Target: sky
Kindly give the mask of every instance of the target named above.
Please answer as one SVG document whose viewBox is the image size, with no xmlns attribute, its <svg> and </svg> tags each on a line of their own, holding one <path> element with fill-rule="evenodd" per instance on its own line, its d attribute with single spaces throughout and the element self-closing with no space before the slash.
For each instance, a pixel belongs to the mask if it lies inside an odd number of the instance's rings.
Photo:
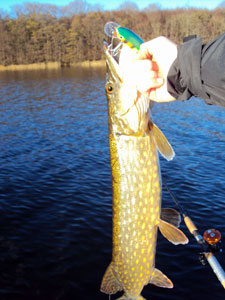
<svg viewBox="0 0 225 300">
<path fill-rule="evenodd" d="M 217 7 L 223 0 L 133 0 L 132 2 L 136 3 L 141 10 L 146 7 L 150 4 L 156 4 L 160 5 L 161 9 L 171 9 L 179 7 L 184 7 L 186 8 L 191 7 L 202 8 L 213 9 Z M 14 5 L 23 3 L 24 2 L 32 2 L 47 3 L 62 6 L 67 5 L 74 0 L 16 0 L 0 0 L 0 8 L 7 12 L 10 12 L 10 7 Z M 114 0 L 110 1 L 102 0 L 87 0 L 85 1 L 91 4 L 100 4 L 101 7 L 106 10 L 117 9 L 121 3 L 126 2 L 122 0 Z"/>
</svg>

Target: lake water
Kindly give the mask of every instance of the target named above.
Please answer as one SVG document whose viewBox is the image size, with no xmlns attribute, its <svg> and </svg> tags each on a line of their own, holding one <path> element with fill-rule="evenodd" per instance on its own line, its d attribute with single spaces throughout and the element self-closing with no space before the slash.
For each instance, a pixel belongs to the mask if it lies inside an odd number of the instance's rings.
<svg viewBox="0 0 225 300">
<path fill-rule="evenodd" d="M 106 98 L 104 91 L 104 72 L 91 70 L 62 69 L 57 71 L 9 72 L 0 74 L 0 240 L 0 300 L 87 300 L 108 300 L 108 296 L 103 294 L 99 290 L 102 277 L 111 259 L 111 205 L 112 199 L 108 139 Z M 153 109 L 154 120 L 163 131 L 174 148 L 177 157 L 169 163 L 161 159 L 162 176 L 198 227 L 202 234 L 206 228 L 218 228 L 225 238 L 225 166 L 225 109 L 219 107 L 206 105 L 202 100 L 194 99 L 183 103 L 177 102 L 166 104 L 155 105 Z M 143 295 L 146 299 L 159 300 L 199 300 L 225 299 L 224 290 L 209 266 L 202 266 L 199 261 L 199 254 L 201 250 L 182 223 L 181 228 L 190 239 L 190 244 L 183 246 L 175 246 L 171 244 L 159 234 L 157 247 L 156 266 L 174 282 L 174 289 L 164 289 L 149 285 L 144 288 Z M 163 207 L 175 207 L 168 193 L 163 191 Z M 225 269 L 225 243 L 222 239 L 223 252 L 216 256 Z"/>
</svg>

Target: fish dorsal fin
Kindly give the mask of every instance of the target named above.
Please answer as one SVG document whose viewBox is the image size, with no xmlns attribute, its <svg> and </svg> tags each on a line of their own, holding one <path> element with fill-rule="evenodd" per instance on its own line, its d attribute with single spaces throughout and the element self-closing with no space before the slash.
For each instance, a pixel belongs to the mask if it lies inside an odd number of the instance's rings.
<svg viewBox="0 0 225 300">
<path fill-rule="evenodd" d="M 155 268 L 152 276 L 149 282 L 150 283 L 155 285 L 159 287 L 168 288 L 173 288 L 173 284 L 171 280 L 159 270 Z"/>
<path fill-rule="evenodd" d="M 189 241 L 185 234 L 180 230 L 173 225 L 164 221 L 160 219 L 159 222 L 159 227 L 160 231 L 164 237 L 172 243 L 176 245 L 181 244 L 187 244 Z"/>
<path fill-rule="evenodd" d="M 175 155 L 175 153 L 172 147 L 165 136 L 162 132 L 153 122 L 149 121 L 149 128 L 151 132 L 156 146 L 158 150 L 163 157 L 168 160 L 168 161 L 173 159 Z"/>
<path fill-rule="evenodd" d="M 161 220 L 166 221 L 166 222 L 171 224 L 178 228 L 179 228 L 181 221 L 181 217 L 179 212 L 174 209 L 170 208 L 162 208 L 161 211 Z"/>
<path fill-rule="evenodd" d="M 122 291 L 123 289 L 121 284 L 119 280 L 117 279 L 115 270 L 114 265 L 112 261 L 106 270 L 106 271 L 103 277 L 100 289 L 101 291 L 102 292 L 108 294 L 114 294 L 119 291 Z"/>
</svg>

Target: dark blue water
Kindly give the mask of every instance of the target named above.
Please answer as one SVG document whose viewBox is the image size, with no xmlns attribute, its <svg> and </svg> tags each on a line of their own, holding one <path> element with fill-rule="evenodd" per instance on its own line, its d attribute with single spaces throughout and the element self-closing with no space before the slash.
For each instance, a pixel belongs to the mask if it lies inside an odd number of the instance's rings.
<svg viewBox="0 0 225 300">
<path fill-rule="evenodd" d="M 64 300 L 109 299 L 99 289 L 103 274 L 111 259 L 111 184 L 107 129 L 107 110 L 104 89 L 104 74 L 96 71 L 79 71 L 70 68 L 50 72 L 0 73 L 0 239 L 0 300 Z M 198 226 L 201 233 L 206 229 L 214 227 L 220 230 L 225 240 L 225 191 L 224 187 L 225 181 L 225 109 L 214 106 L 207 106 L 202 100 L 195 99 L 182 103 L 175 102 L 168 104 L 154 105 L 153 114 L 157 125 L 162 129 L 174 148 L 177 155 L 172 162 L 161 161 L 162 174 L 164 179 Z M 183 246 L 175 246 L 171 244 L 160 235 L 158 239 L 156 266 L 174 282 L 174 288 L 169 290 L 148 285 L 143 292 L 145 299 L 160 300 L 164 299 L 173 300 L 224 299 L 224 290 L 208 265 L 204 267 L 199 262 L 199 248 L 183 224 L 182 229 L 190 239 L 190 244 Z M 163 207 L 175 207 L 168 194 L 163 191 Z M 216 256 L 225 269 L 224 251 Z M 225 252 L 225 244 L 223 240 L 222 244 Z"/>
</svg>

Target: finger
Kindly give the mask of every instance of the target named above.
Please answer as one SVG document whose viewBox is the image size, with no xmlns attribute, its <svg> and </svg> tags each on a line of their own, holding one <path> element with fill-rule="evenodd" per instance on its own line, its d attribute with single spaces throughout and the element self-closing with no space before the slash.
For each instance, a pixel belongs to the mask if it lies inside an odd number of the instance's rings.
<svg viewBox="0 0 225 300">
<path fill-rule="evenodd" d="M 158 70 L 158 66 L 156 62 L 148 59 L 144 59 L 142 60 L 138 60 L 135 62 L 134 63 L 134 68 L 135 72 L 141 74 L 141 73 L 145 74 L 143 73 L 150 71 L 148 70 L 152 70 L 156 72 L 157 74 Z"/>
<path fill-rule="evenodd" d="M 164 82 L 163 78 L 155 77 L 151 76 L 146 79 L 142 80 L 138 80 L 137 83 L 137 89 L 142 93 L 149 91 L 153 89 L 161 87 L 164 83 Z"/>
<path fill-rule="evenodd" d="M 151 88 L 153 88 L 158 87 L 162 85 L 164 81 L 162 80 L 163 76 L 160 76 L 158 72 L 158 67 L 156 63 L 156 62 L 149 60 L 144 59 L 146 60 L 140 60 L 135 62 L 134 65 L 134 70 L 133 74 L 134 80 L 136 83 L 137 89 L 141 92 L 147 91 Z"/>
<path fill-rule="evenodd" d="M 164 85 L 162 87 L 158 88 L 152 89 L 149 91 L 150 99 L 154 101 L 155 102 L 170 102 L 176 100 L 175 98 L 168 93 L 164 83 Z"/>
<path fill-rule="evenodd" d="M 144 44 L 142 44 L 140 45 L 140 49 L 138 53 L 138 59 L 140 60 L 147 59 L 151 60 L 153 55 L 151 54 L 153 53 L 150 53 L 147 45 L 146 44 L 145 42 Z"/>
</svg>

